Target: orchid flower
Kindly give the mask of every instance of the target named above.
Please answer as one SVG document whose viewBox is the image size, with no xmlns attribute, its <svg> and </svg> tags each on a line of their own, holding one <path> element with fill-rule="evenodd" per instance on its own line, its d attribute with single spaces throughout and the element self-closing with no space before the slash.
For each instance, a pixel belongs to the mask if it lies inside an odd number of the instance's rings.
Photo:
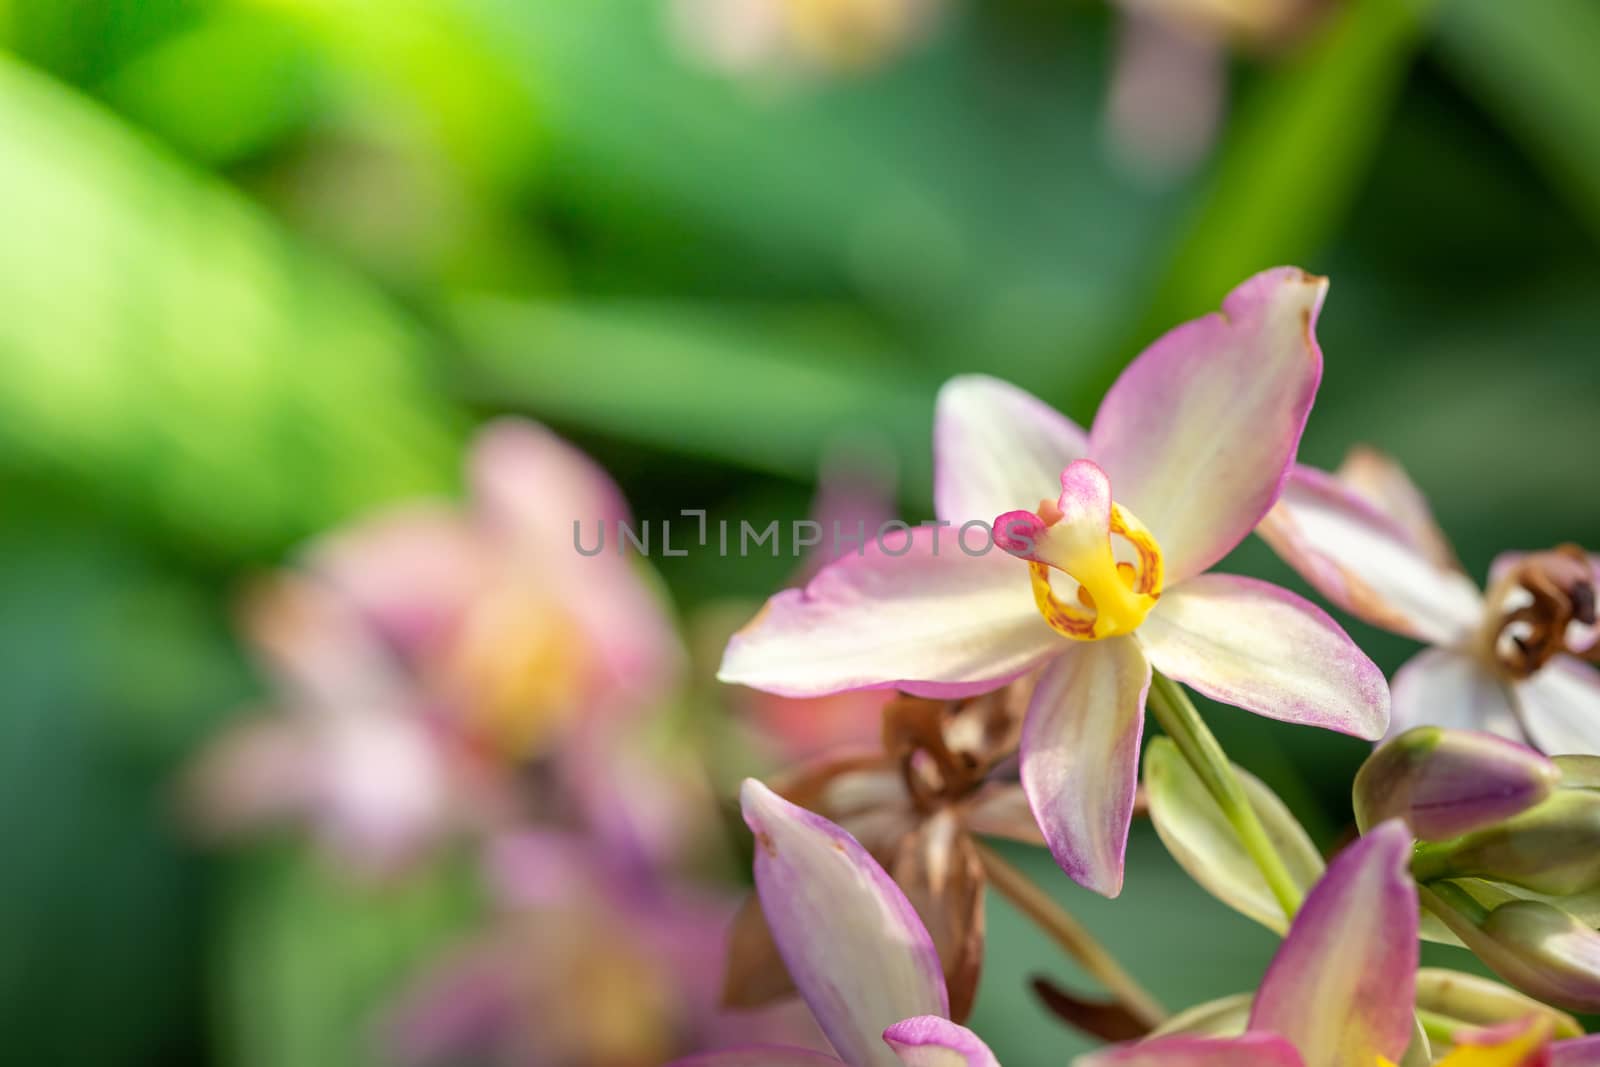
<svg viewBox="0 0 1600 1067">
<path fill-rule="evenodd" d="M 1205 572 L 1235 546 L 1271 507 L 1291 466 L 1322 370 L 1313 330 L 1327 282 L 1286 267 L 1255 276 L 1226 297 L 1222 311 L 1173 329 L 1132 362 L 1109 391 L 1088 433 L 1029 394 L 988 377 L 957 377 L 939 395 L 935 423 L 935 511 L 949 528 L 991 523 L 999 551 L 969 553 L 954 530 L 924 524 L 899 544 L 875 543 L 825 569 L 802 590 L 780 592 L 727 648 L 719 678 L 792 697 L 883 687 L 946 700 L 981 693 L 1040 669 L 1021 737 L 1021 776 L 1031 807 L 1059 865 L 1079 883 L 1109 896 L 1119 892 L 1136 786 L 1139 743 L 1152 668 L 1217 699 L 1269 717 L 1376 739 L 1387 727 L 1388 695 L 1382 673 L 1321 610 L 1282 589 L 1254 579 Z"/>
<path fill-rule="evenodd" d="M 407 503 L 320 538 L 303 554 L 296 567 L 263 583 L 243 611 L 245 633 L 275 691 L 275 714 L 249 717 L 203 754 L 192 777 L 196 821 L 217 831 L 234 831 L 268 821 L 303 820 L 330 850 L 360 870 L 385 874 L 401 866 L 448 828 L 497 816 L 509 766 L 537 759 L 552 767 L 560 788 L 619 845 L 630 836 L 637 851 L 659 855 L 673 849 L 671 807 L 650 784 L 657 777 L 621 767 L 632 758 L 622 735 L 674 679 L 680 654 L 660 600 L 630 558 L 612 552 L 583 557 L 572 546 L 573 521 L 610 523 L 626 514 L 619 490 L 594 462 L 540 426 L 506 419 L 481 431 L 468 458 L 471 504 Z"/>
<path fill-rule="evenodd" d="M 1464 574 L 1420 491 L 1393 460 L 1365 448 L 1353 451 L 1334 475 L 1303 466 L 1294 470 L 1277 505 L 1262 524 L 1259 532 L 1283 559 L 1332 602 L 1367 622 L 1432 646 L 1403 665 L 1394 677 L 1392 733 L 1425 724 L 1486 730 L 1529 743 L 1549 754 L 1600 754 L 1600 673 L 1574 655 L 1592 653 L 1597 560 L 1571 548 L 1538 554 L 1506 553 L 1493 563 L 1486 595 Z"/>
<path fill-rule="evenodd" d="M 993 835 L 1034 844 L 1043 844 L 1018 782 L 993 773 L 1015 751 L 1016 733 L 1030 691 L 1020 682 L 991 694 L 952 703 L 901 696 L 889 702 L 881 711 L 883 743 L 878 750 L 846 749 L 777 779 L 776 790 L 787 799 L 826 818 L 853 834 L 907 895 L 933 937 L 949 991 L 951 1019 L 964 1020 L 972 1007 L 984 955 L 986 872 L 975 834 Z M 729 1004 L 758 1005 L 792 990 L 788 975 L 754 897 L 743 910 L 730 938 L 727 995 Z"/>
<path fill-rule="evenodd" d="M 747 778 L 741 791 L 742 810 L 756 840 L 754 871 L 757 890 L 775 942 L 800 993 L 836 1052 L 834 1057 L 783 1047 L 755 1045 L 708 1053 L 680 1061 L 679 1067 L 871 1067 L 998 1066 L 991 1052 L 974 1033 L 949 1020 L 946 987 L 934 943 L 907 898 L 856 839 L 822 817 L 788 802 L 755 780 Z"/>
</svg>

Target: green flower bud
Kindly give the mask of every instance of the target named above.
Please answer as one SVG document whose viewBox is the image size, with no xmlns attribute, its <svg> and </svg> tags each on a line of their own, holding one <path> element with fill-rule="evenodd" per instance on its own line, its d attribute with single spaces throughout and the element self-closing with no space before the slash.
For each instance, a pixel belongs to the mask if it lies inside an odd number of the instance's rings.
<svg viewBox="0 0 1600 1067">
<path fill-rule="evenodd" d="M 1445 878 L 1474 877 L 1509 883 L 1538 893 L 1560 896 L 1578 894 L 1600 885 L 1600 792 L 1562 790 L 1539 805 L 1511 819 L 1443 843 L 1419 846 L 1413 861 L 1413 873 L 1422 883 Z"/>
<path fill-rule="evenodd" d="M 1453 1021 L 1465 1027 L 1485 1028 L 1526 1019 L 1529 1015 L 1542 1015 L 1551 1021 L 1554 1036 L 1561 1038 L 1579 1037 L 1584 1032 L 1577 1020 L 1567 1013 L 1550 1007 L 1503 984 L 1481 976 L 1440 968 L 1420 968 L 1417 974 L 1416 1005 L 1418 1009 Z"/>
<path fill-rule="evenodd" d="M 1420 726 L 1396 737 L 1376 749 L 1356 775 L 1352 798 L 1359 827 L 1364 831 L 1392 817 L 1402 817 L 1420 840 L 1443 840 L 1499 823 L 1542 802 L 1555 790 L 1559 775 L 1555 764 L 1529 748 L 1491 734 Z"/>
<path fill-rule="evenodd" d="M 1589 1012 L 1600 1010 L 1600 934 L 1567 913 L 1545 903 L 1528 900 L 1511 901 L 1486 912 L 1455 886 L 1444 884 L 1418 888 L 1422 903 L 1437 914 L 1473 953 L 1503 979 L 1533 998 L 1574 1011 Z"/>
</svg>

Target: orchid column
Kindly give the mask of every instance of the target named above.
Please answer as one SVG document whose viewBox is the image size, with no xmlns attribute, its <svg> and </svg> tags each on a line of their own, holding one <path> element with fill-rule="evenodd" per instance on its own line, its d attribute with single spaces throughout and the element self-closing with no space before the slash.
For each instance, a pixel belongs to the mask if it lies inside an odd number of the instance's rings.
<svg viewBox="0 0 1600 1067">
<path fill-rule="evenodd" d="M 1078 882 L 1110 897 L 1120 892 L 1147 696 L 1162 723 L 1211 789 L 1288 912 L 1299 902 L 1217 744 L 1173 680 L 1260 715 L 1376 739 L 1388 725 L 1389 696 L 1382 674 L 1326 614 L 1297 596 L 1255 579 L 1206 572 L 1248 534 L 1273 505 L 1291 468 L 1323 364 L 1313 330 L 1327 282 L 1289 267 L 1253 276 L 1226 298 L 1222 311 L 1177 327 L 1136 358 L 1109 391 L 1088 433 L 1032 396 L 992 378 L 958 377 L 941 390 L 936 414 L 934 499 L 939 525 L 918 527 L 905 543 L 871 544 L 825 568 L 805 589 L 782 592 L 729 644 L 719 678 L 798 698 L 856 689 L 899 689 L 916 695 L 951 698 L 988 691 L 1030 672 L 1040 672 L 1021 740 L 1021 775 L 1030 805 L 1060 867 Z M 993 545 L 978 553 L 955 535 L 976 522 L 993 529 Z"/>
</svg>

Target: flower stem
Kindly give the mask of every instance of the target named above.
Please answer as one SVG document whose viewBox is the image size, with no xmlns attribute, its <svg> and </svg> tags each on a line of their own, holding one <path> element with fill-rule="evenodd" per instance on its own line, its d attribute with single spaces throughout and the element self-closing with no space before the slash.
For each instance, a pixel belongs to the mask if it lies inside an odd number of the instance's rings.
<svg viewBox="0 0 1600 1067">
<path fill-rule="evenodd" d="M 1059 945 L 1063 950 L 1106 988 L 1128 1012 L 1148 1027 L 1155 1028 L 1168 1017 L 1166 1009 L 1126 971 L 1106 949 L 1094 939 L 1088 930 L 1020 870 L 989 847 L 976 842 L 978 854 L 989 882 Z"/>
<path fill-rule="evenodd" d="M 1286 917 L 1292 919 L 1301 904 L 1302 893 L 1267 834 L 1259 818 L 1250 803 L 1228 758 L 1184 690 L 1175 682 L 1159 673 L 1152 673 L 1148 707 L 1219 806 L 1243 847 L 1260 871 Z"/>
</svg>

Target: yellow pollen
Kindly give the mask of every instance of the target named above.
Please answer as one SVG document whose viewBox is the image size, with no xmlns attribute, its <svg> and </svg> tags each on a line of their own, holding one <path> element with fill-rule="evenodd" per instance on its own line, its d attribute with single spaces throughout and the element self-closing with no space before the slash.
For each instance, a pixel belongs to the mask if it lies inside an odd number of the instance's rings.
<svg viewBox="0 0 1600 1067">
<path fill-rule="evenodd" d="M 1112 503 L 1109 533 L 1124 537 L 1137 551 L 1138 564 L 1116 561 L 1110 537 L 1089 531 L 1064 531 L 1044 546 L 1050 562 L 1030 561 L 1030 573 L 1036 605 L 1048 624 L 1065 636 L 1079 640 L 1092 640 L 1134 632 L 1160 597 L 1162 578 L 1162 561 L 1159 547 L 1147 529 L 1124 509 Z M 1059 569 L 1078 582 L 1077 606 L 1062 601 L 1052 590 L 1050 569 Z M 1048 522 L 1052 516 L 1041 514 Z"/>
</svg>

